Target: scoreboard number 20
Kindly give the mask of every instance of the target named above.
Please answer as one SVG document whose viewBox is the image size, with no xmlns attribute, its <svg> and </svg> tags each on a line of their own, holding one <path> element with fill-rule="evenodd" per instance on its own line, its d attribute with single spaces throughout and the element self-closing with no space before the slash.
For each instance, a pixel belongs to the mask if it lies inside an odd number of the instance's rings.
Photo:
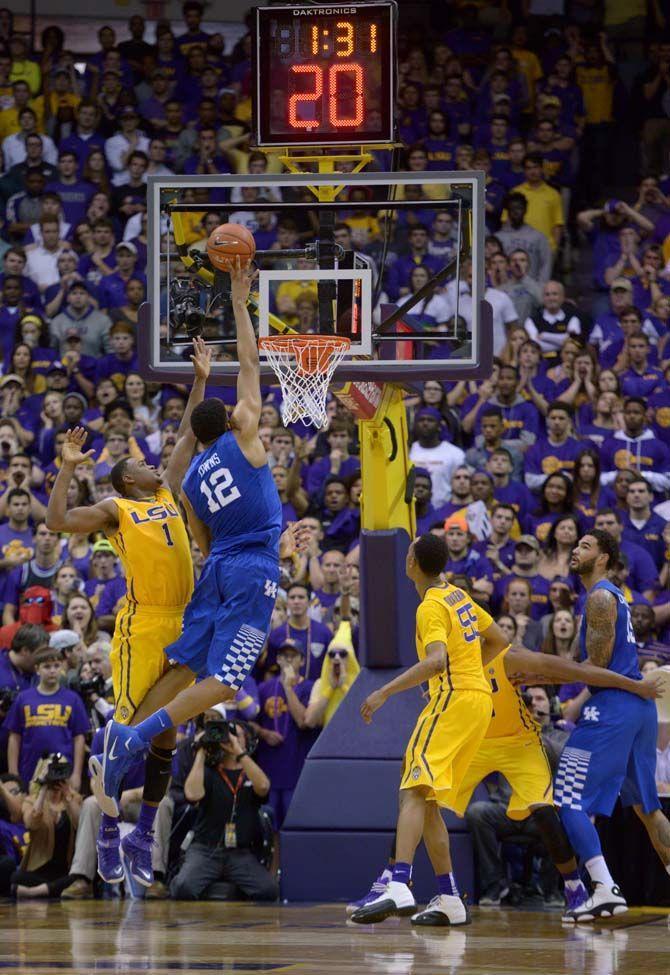
<svg viewBox="0 0 670 975">
<path fill-rule="evenodd" d="M 322 5 L 256 8 L 256 75 L 255 126 L 257 143 L 261 146 L 306 145 L 335 145 L 344 143 L 391 142 L 394 136 L 393 107 L 395 88 L 395 39 L 396 7 L 393 1 L 354 6 L 330 6 Z"/>
</svg>

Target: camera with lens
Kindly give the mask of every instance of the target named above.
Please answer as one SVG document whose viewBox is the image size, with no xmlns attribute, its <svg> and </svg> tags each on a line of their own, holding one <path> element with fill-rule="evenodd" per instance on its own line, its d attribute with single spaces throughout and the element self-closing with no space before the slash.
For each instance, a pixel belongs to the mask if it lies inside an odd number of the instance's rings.
<svg viewBox="0 0 670 975">
<path fill-rule="evenodd" d="M 52 786 L 58 783 L 66 781 L 72 776 L 72 766 L 68 758 L 61 753 L 53 753 L 48 755 L 43 756 L 48 760 L 48 764 L 44 773 L 39 781 L 40 785 Z"/>
<path fill-rule="evenodd" d="M 0 690 L 0 713 L 7 713 L 10 709 L 19 691 L 14 688 L 5 687 Z"/>
<path fill-rule="evenodd" d="M 202 747 L 205 752 L 205 763 L 209 766 L 215 766 L 225 759 L 226 753 L 221 745 L 229 743 L 231 738 L 237 735 L 240 728 L 244 730 L 246 741 L 246 752 L 253 755 L 258 743 L 258 738 L 251 728 L 244 722 L 224 720 L 215 720 L 206 722 L 204 729 L 204 733 L 196 744 L 196 748 Z"/>
<path fill-rule="evenodd" d="M 91 701 L 94 694 L 100 697 L 105 697 L 106 684 L 105 677 L 101 674 L 97 674 L 89 679 L 80 681 L 77 688 L 80 695 L 88 705 Z"/>
<path fill-rule="evenodd" d="M 228 743 L 232 734 L 236 734 L 236 727 L 234 722 L 225 720 L 215 720 L 206 722 L 204 732 L 196 747 L 202 747 L 205 752 L 205 763 L 210 766 L 215 766 L 223 760 L 226 754 L 221 745 Z"/>
<path fill-rule="evenodd" d="M 189 278 L 176 278 L 171 283 L 170 292 L 171 317 L 176 328 L 183 328 L 189 337 L 196 337 L 201 333 L 205 322 L 205 313 L 200 306 L 200 290 Z"/>
</svg>

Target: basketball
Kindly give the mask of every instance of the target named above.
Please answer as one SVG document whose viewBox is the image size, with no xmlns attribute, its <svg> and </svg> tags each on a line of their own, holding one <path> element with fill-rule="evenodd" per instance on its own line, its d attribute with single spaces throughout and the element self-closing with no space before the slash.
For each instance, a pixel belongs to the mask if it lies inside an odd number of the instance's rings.
<svg viewBox="0 0 670 975">
<path fill-rule="evenodd" d="M 207 244 L 207 253 L 213 268 L 219 271 L 229 271 L 234 262 L 234 257 L 239 256 L 243 266 L 254 258 L 256 248 L 253 234 L 245 227 L 239 224 L 227 223 L 218 227 L 210 234 Z"/>
</svg>

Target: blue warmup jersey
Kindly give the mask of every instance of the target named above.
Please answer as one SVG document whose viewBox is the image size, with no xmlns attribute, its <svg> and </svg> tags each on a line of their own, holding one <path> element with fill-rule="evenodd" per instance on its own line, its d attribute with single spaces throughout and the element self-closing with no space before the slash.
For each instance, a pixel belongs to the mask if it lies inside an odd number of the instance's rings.
<svg viewBox="0 0 670 975">
<path fill-rule="evenodd" d="M 211 540 L 210 552 L 185 614 L 182 636 L 165 651 L 171 660 L 184 664 L 199 676 L 212 676 L 233 688 L 239 688 L 250 673 L 263 648 L 268 634 L 279 582 L 279 542 L 282 520 L 281 504 L 268 464 L 257 469 L 246 459 L 232 432 L 227 432 L 192 461 L 182 486 L 196 515 L 209 529 Z"/>
<path fill-rule="evenodd" d="M 211 555 L 231 552 L 237 549 L 261 548 L 278 557 L 278 547 L 282 521 L 281 503 L 268 464 L 258 468 L 251 465 L 241 450 L 233 432 L 226 432 L 212 445 L 193 459 L 184 479 L 183 488 L 197 516 L 209 529 L 211 536 Z"/>
<path fill-rule="evenodd" d="M 561 808 L 595 814 L 610 815 L 619 795 L 624 805 L 641 805 L 646 813 L 660 807 L 655 782 L 657 715 L 655 703 L 619 689 L 589 687 L 592 695 L 583 707 L 577 726 L 570 736 L 561 755 L 555 782 L 555 803 Z M 608 669 L 633 679 L 641 679 L 629 607 L 622 592 L 609 581 L 601 580 L 592 587 L 589 596 L 597 589 L 603 589 L 611 593 L 616 600 L 617 610 L 614 645 Z M 586 659 L 587 619 L 584 613 L 580 634 L 581 659 Z"/>
</svg>

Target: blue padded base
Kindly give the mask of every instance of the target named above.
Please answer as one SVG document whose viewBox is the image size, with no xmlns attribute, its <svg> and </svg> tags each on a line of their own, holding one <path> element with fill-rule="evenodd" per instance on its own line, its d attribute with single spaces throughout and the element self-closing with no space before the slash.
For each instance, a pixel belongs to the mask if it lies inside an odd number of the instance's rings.
<svg viewBox="0 0 670 975">
<path fill-rule="evenodd" d="M 327 831 L 281 831 L 282 880 L 281 897 L 291 901 L 350 901 L 362 898 L 387 862 L 393 833 L 380 831 L 352 833 L 331 829 Z M 461 893 L 467 892 L 470 902 L 474 902 L 474 876 L 472 848 L 469 833 L 461 833 L 451 836 L 451 850 L 457 882 Z M 419 847 L 413 873 L 413 891 L 418 902 L 425 905 L 438 891 L 430 863 L 423 847 Z"/>
</svg>

